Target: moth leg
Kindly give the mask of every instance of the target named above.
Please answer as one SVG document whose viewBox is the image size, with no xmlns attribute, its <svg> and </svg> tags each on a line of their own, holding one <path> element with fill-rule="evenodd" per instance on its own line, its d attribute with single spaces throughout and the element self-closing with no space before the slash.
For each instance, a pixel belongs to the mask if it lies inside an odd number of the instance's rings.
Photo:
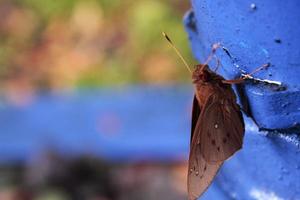
<svg viewBox="0 0 300 200">
<path fill-rule="evenodd" d="M 215 43 L 214 45 L 213 43 L 212 49 L 210 54 L 206 60 L 203 65 L 207 65 L 214 56 L 216 51 L 220 46 L 221 48 L 221 44 L 219 43 Z"/>
<path fill-rule="evenodd" d="M 262 64 L 264 65 L 260 66 L 250 73 L 246 74 L 243 74 L 241 78 L 230 80 L 223 80 L 222 82 L 226 84 L 238 84 L 243 83 L 245 79 L 253 79 L 252 75 L 265 68 L 268 68 L 270 65 L 270 63 L 265 63 L 267 64 Z"/>
<path fill-rule="evenodd" d="M 222 83 L 229 84 L 240 84 L 244 82 L 246 78 L 247 77 L 243 78 L 245 77 L 231 80 L 223 80 Z"/>
<path fill-rule="evenodd" d="M 267 64 L 264 64 L 258 67 L 253 71 L 250 73 L 246 74 L 242 74 L 242 79 L 245 79 L 243 80 L 248 79 L 254 79 L 252 75 L 258 72 L 263 69 L 268 68 L 270 65 L 270 63 L 265 63 Z"/>
<path fill-rule="evenodd" d="M 256 68 L 255 70 L 248 74 L 245 74 L 244 77 L 248 78 L 252 77 L 252 75 L 261 70 L 269 67 L 270 65 L 270 63 L 265 63 L 267 64 L 264 64 Z"/>
<path fill-rule="evenodd" d="M 220 61 L 215 54 L 214 57 L 216 61 L 217 65 L 214 71 L 214 72 L 218 72 L 216 71 L 218 70 L 220 65 Z"/>
</svg>

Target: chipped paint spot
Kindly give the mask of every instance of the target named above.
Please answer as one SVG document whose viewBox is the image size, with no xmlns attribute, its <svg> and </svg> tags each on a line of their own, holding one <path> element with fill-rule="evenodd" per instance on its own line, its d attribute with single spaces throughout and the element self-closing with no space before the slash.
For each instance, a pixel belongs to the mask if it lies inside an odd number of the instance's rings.
<svg viewBox="0 0 300 200">
<path fill-rule="evenodd" d="M 266 57 L 269 57 L 269 52 L 264 48 L 260 47 L 261 50 Z"/>
<path fill-rule="evenodd" d="M 254 198 L 256 200 L 284 200 L 284 199 L 278 196 L 273 192 L 272 191 L 270 192 L 259 189 L 251 189 L 250 194 L 250 196 Z"/>
</svg>

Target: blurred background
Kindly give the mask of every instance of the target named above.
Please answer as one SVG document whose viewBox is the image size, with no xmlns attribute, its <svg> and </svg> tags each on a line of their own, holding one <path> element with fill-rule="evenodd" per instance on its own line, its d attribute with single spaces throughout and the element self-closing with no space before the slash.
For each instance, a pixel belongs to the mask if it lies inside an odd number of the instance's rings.
<svg viewBox="0 0 300 200">
<path fill-rule="evenodd" d="M 187 37 L 182 24 L 183 15 L 190 8 L 189 1 L 171 0 L 162 1 L 156 0 L 127 1 L 115 0 L 63 0 L 59 1 L 45 0 L 0 0 L 0 168 L 0 200 L 58 200 L 81 199 L 93 200 L 144 199 L 186 199 L 186 162 L 188 151 L 190 116 L 192 93 L 190 82 L 190 75 L 162 36 L 161 31 L 167 32 L 189 63 L 193 63 Z"/>
</svg>

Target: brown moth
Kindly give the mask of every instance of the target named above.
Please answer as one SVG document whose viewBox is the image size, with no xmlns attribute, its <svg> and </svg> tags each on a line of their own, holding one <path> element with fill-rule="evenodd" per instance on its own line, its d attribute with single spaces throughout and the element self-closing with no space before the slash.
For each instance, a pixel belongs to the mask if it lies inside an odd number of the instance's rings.
<svg viewBox="0 0 300 200">
<path fill-rule="evenodd" d="M 226 80 L 221 76 L 214 71 L 210 70 L 207 64 L 214 54 L 216 50 L 220 45 L 218 44 L 214 45 L 212 51 L 205 64 L 200 64 L 196 66 L 193 72 L 172 42 L 168 36 L 163 32 L 164 37 L 168 40 L 187 68 L 192 74 L 193 82 L 195 86 L 195 92 L 192 113 L 192 122 L 191 135 L 190 150 L 188 166 L 188 179 L 187 183 L 189 200 L 195 200 L 202 195 L 211 183 L 213 179 L 225 160 L 242 148 L 245 128 L 242 114 L 239 106 L 236 101 L 236 96 L 230 84 L 241 83 L 252 74 L 263 68 L 268 67 L 270 64 L 266 64 L 256 70 L 252 73 L 246 75 L 242 78 L 234 80 Z"/>
<path fill-rule="evenodd" d="M 189 199 L 193 200 L 198 198 L 208 188 L 216 174 L 223 163 L 227 159 L 237 151 L 242 148 L 244 133 L 244 123 L 241 111 L 236 102 L 236 98 L 229 82 L 228 82 L 221 76 L 210 70 L 206 64 L 201 64 L 196 66 L 196 68 L 193 73 L 193 82 L 195 85 L 195 94 L 192 115 L 192 133 L 189 157 L 188 190 Z"/>
<path fill-rule="evenodd" d="M 196 65 L 196 68 L 193 73 L 193 82 L 195 85 L 195 96 L 200 110 L 200 114 L 197 120 L 192 140 L 192 145 L 199 145 L 201 154 L 206 161 L 210 163 L 216 163 L 224 161 L 227 159 L 237 151 L 242 148 L 244 133 L 244 122 L 242 114 L 238 105 L 236 102 L 236 96 L 229 82 L 219 75 L 209 69 L 208 65 L 204 64 Z M 197 104 L 193 105 L 197 107 Z"/>
<path fill-rule="evenodd" d="M 241 83 L 255 73 L 264 68 L 266 68 L 271 64 L 267 63 L 256 69 L 252 73 L 244 75 L 243 78 L 232 80 L 226 80 L 221 76 L 210 70 L 207 64 L 198 64 L 192 74 L 193 83 L 195 84 L 195 92 L 193 104 L 192 115 L 191 141 L 188 168 L 188 191 L 189 199 L 192 200 L 196 199 L 202 195 L 211 183 L 216 174 L 223 163 L 227 159 L 240 149 L 242 148 L 245 128 L 243 116 L 237 103 L 235 94 L 231 86 L 234 83 Z M 218 46 L 214 46 L 212 55 L 217 47 Z"/>
</svg>

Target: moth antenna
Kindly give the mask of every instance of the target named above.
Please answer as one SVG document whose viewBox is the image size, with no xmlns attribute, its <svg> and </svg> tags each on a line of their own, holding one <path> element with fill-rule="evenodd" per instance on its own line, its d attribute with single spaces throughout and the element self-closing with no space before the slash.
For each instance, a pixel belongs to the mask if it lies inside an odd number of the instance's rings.
<svg viewBox="0 0 300 200">
<path fill-rule="evenodd" d="M 215 43 L 214 45 L 213 43 L 212 49 L 210 54 L 206 60 L 203 65 L 207 65 L 214 56 L 216 51 L 220 46 L 221 48 L 221 44 L 219 43 Z"/>
<path fill-rule="evenodd" d="M 185 60 L 182 55 L 176 47 L 168 36 L 165 32 L 162 32 L 162 34 L 166 39 L 171 46 L 175 51 L 182 61 L 190 73 L 192 73 L 192 71 L 190 67 Z"/>
</svg>

